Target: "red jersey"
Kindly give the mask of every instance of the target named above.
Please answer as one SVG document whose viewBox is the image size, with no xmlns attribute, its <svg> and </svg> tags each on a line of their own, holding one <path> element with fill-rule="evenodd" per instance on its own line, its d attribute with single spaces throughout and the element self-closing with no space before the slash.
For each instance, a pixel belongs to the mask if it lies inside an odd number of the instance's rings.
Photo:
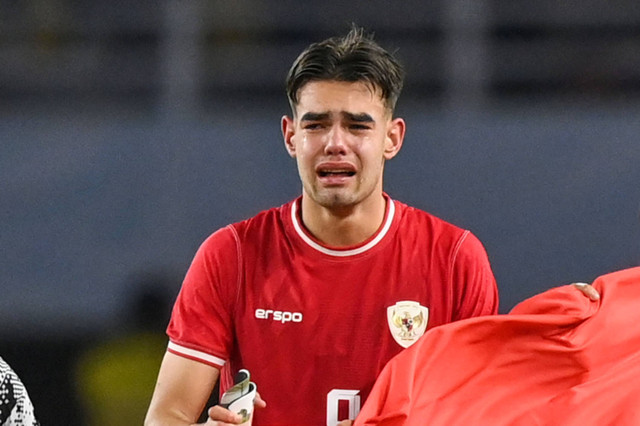
<svg viewBox="0 0 640 426">
<path fill-rule="evenodd" d="M 497 288 L 484 248 L 472 234 L 424 212 L 388 198 L 384 221 L 377 233 L 358 246 L 339 249 L 325 246 L 307 232 L 301 222 L 299 210 L 301 198 L 280 207 L 267 210 L 248 220 L 225 227 L 208 238 L 199 249 L 186 276 L 168 327 L 170 352 L 221 368 L 221 391 L 230 386 L 233 375 L 240 368 L 248 369 L 268 407 L 254 413 L 254 424 L 335 424 L 339 419 L 354 418 L 381 370 L 388 361 L 430 328 L 464 318 L 497 313 L 498 303 Z"/>
<path fill-rule="evenodd" d="M 600 302 L 592 302 L 571 286 L 555 288 L 525 301 L 515 307 L 508 315 L 471 319 L 432 330 L 413 346 L 393 359 L 383 371 L 356 421 L 354 426 L 375 425 L 414 425 L 447 426 L 456 425 L 529 426 L 640 425 L 638 398 L 640 391 L 640 332 L 637 327 L 640 317 L 640 267 L 601 276 L 592 284 L 601 294 Z"/>
</svg>

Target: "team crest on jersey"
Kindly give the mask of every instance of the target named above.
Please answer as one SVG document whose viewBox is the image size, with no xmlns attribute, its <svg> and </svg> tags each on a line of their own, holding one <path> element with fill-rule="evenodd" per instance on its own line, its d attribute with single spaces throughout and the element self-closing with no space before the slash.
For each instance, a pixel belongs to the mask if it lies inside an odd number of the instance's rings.
<svg viewBox="0 0 640 426">
<path fill-rule="evenodd" d="M 429 315 L 429 311 L 427 307 L 421 306 L 418 302 L 412 301 L 401 301 L 387 308 L 387 316 L 389 328 L 392 335 L 398 344 L 405 348 L 409 347 L 420 337 L 424 334 L 427 326 Z"/>
</svg>

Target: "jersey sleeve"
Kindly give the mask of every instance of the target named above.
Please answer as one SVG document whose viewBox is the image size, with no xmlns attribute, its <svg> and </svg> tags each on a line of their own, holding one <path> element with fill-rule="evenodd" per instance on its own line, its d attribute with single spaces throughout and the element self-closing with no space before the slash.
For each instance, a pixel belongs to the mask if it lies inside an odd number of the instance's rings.
<svg viewBox="0 0 640 426">
<path fill-rule="evenodd" d="M 469 231 L 465 231 L 458 243 L 454 251 L 452 263 L 452 288 L 457 299 L 453 313 L 453 321 L 485 315 L 497 314 L 499 305 L 498 292 L 496 281 L 492 271 L 486 251 L 479 239 Z"/>
<path fill-rule="evenodd" d="M 33 406 L 26 389 L 24 385 L 18 376 L 9 365 L 0 356 L 0 425 L 13 425 L 38 426 L 39 424 L 35 417 Z"/>
<path fill-rule="evenodd" d="M 232 315 L 238 292 L 239 268 L 240 262 L 237 236 L 232 227 L 228 226 L 212 234 L 199 248 L 186 274 L 182 287 L 174 305 L 172 314 L 167 330 L 170 342 L 168 348 L 169 352 L 211 365 L 220 369 L 228 359 L 233 343 Z"/>
</svg>

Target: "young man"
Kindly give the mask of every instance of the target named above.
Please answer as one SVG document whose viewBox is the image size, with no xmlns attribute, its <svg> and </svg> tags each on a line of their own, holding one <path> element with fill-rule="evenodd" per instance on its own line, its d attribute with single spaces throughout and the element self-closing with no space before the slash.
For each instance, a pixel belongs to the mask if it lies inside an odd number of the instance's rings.
<svg viewBox="0 0 640 426">
<path fill-rule="evenodd" d="M 417 340 L 427 329 L 461 319 L 498 313 L 497 287 L 484 248 L 473 234 L 395 200 L 383 192 L 384 163 L 396 156 L 403 144 L 406 123 L 392 114 L 402 87 L 403 71 L 397 60 L 356 27 L 343 38 L 333 38 L 309 46 L 294 63 L 287 77 L 287 91 L 293 114 L 281 120 L 286 151 L 296 160 L 302 185 L 302 196 L 287 204 L 263 212 L 252 218 L 218 230 L 201 245 L 185 278 L 168 329 L 170 340 L 146 420 L 147 425 L 184 425 L 196 422 L 219 378 L 223 392 L 232 384 L 232 377 L 241 368 L 248 369 L 268 407 L 255 411 L 252 424 L 336 425 L 339 420 L 355 417 L 382 368 L 392 357 Z M 240 423 L 240 418 L 218 406 L 210 408 L 208 424 Z M 257 398 L 257 406 L 265 407 L 264 400 Z"/>
</svg>

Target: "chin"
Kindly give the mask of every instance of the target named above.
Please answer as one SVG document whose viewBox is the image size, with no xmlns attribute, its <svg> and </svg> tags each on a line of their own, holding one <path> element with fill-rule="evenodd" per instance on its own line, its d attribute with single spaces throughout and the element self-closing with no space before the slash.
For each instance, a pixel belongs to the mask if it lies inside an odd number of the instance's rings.
<svg viewBox="0 0 640 426">
<path fill-rule="evenodd" d="M 349 207 L 355 205 L 358 201 L 357 197 L 353 194 L 347 194 L 336 192 L 331 191 L 331 193 L 317 194 L 317 197 L 315 197 L 315 201 L 319 204 L 326 208 L 338 208 Z"/>
</svg>

